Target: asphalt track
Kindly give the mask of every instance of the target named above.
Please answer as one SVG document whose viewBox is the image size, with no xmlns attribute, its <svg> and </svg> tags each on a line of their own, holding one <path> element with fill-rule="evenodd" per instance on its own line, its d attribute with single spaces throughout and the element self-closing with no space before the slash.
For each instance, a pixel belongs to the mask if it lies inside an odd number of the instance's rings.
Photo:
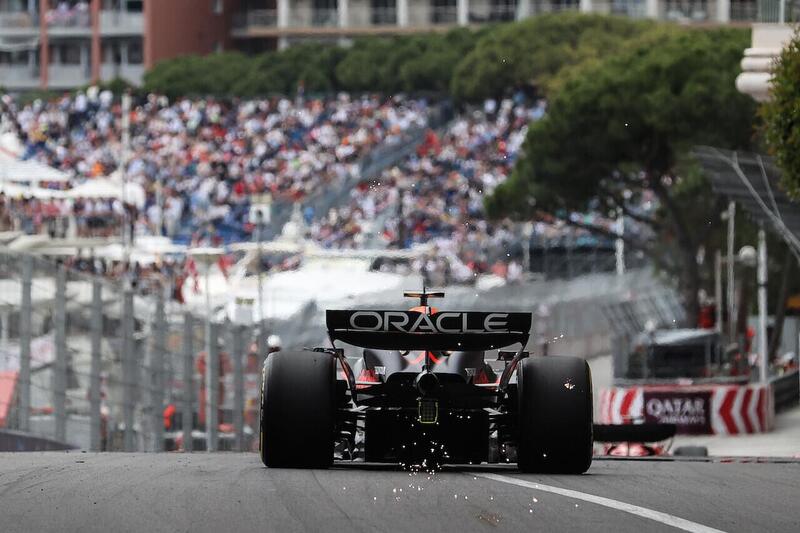
<svg viewBox="0 0 800 533">
<path fill-rule="evenodd" d="M 606 532 L 663 531 L 800 532 L 800 461 L 766 463 L 673 461 L 595 460 L 588 474 L 580 476 L 524 475 L 505 467 L 448 468 L 433 474 L 408 472 L 373 465 L 337 466 L 329 470 L 270 470 L 263 468 L 256 454 L 109 454 L 45 452 L 39 453 L 0 454 L 0 529 L 3 533 L 51 531 L 148 531 L 222 532 L 233 531 L 414 531 L 579 531 Z"/>
</svg>

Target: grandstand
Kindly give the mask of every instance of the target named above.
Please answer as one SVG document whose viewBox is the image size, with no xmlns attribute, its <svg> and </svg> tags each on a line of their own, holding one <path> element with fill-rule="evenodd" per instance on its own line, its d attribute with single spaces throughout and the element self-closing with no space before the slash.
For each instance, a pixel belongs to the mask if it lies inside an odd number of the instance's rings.
<svg viewBox="0 0 800 533">
<path fill-rule="evenodd" d="M 122 239 L 124 221 L 128 219 L 134 240 L 149 236 L 165 237 L 179 245 L 218 245 L 278 237 L 293 210 L 301 208 L 303 227 L 300 236 L 328 249 L 406 249 L 431 242 L 440 258 L 417 261 L 416 269 L 446 274 L 446 282 L 473 283 L 478 275 L 491 274 L 517 279 L 527 270 L 553 275 L 613 269 L 613 262 L 591 260 L 586 267 L 553 269 L 558 250 L 590 248 L 607 256 L 612 244 L 560 223 L 540 220 L 527 235 L 523 227 L 506 221 L 488 222 L 483 211 L 483 197 L 509 175 L 529 124 L 545 114 L 545 102 L 529 100 L 523 93 L 449 117 L 448 106 L 415 98 L 341 94 L 325 98 L 279 98 L 229 101 L 214 98 L 169 100 L 153 93 L 134 102 L 130 113 L 129 150 L 122 153 L 123 125 L 121 104 L 109 91 L 90 88 L 87 92 L 23 104 L 7 96 L 3 105 L 4 159 L 6 166 L 18 160 L 58 172 L 59 177 L 21 184 L 6 172 L 0 195 L 0 231 L 69 239 Z M 69 261 L 77 268 L 118 275 L 122 267 L 105 253 L 93 261 Z M 268 200 L 272 207 L 271 223 L 258 232 L 250 207 Z M 185 261 L 163 261 L 164 275 L 174 280 L 186 267 Z"/>
</svg>

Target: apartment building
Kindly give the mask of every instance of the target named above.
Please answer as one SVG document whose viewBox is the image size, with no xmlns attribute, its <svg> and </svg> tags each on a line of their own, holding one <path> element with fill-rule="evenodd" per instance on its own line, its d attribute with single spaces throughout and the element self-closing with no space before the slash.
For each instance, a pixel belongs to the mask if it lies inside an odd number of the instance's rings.
<svg viewBox="0 0 800 533">
<path fill-rule="evenodd" d="M 543 13 L 566 10 L 623 15 L 638 18 L 646 17 L 683 23 L 722 23 L 777 22 L 781 16 L 798 14 L 785 0 L 0 0 L 0 88 L 11 90 L 72 88 L 95 81 L 121 77 L 138 84 L 146 70 L 160 60 L 187 54 L 202 54 L 233 49 L 254 53 L 285 47 L 297 42 L 312 40 L 344 43 L 361 35 L 386 35 L 445 30 L 457 26 L 474 26 L 495 22 L 517 20 Z"/>
<path fill-rule="evenodd" d="M 301 40 L 346 40 L 360 35 L 409 33 L 434 31 L 457 26 L 477 25 L 493 22 L 517 20 L 542 13 L 566 10 L 579 10 L 586 13 L 616 14 L 638 18 L 646 17 L 683 23 L 718 23 L 764 21 L 777 15 L 780 0 L 240 0 L 239 9 L 233 19 L 232 36 L 238 49 L 253 51 L 287 46 Z"/>
<path fill-rule="evenodd" d="M 136 84 L 140 83 L 145 70 L 162 59 L 190 53 L 205 54 L 224 49 L 229 45 L 231 16 L 238 0 L 0 0 L 0 87 L 8 90 L 49 89 L 72 88 L 101 80 L 105 81 L 119 77 Z"/>
</svg>

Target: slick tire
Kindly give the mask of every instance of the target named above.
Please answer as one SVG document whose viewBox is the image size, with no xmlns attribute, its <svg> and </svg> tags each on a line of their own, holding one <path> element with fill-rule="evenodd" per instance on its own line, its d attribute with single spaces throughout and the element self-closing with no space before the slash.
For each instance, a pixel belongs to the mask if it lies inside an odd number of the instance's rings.
<svg viewBox="0 0 800 533">
<path fill-rule="evenodd" d="M 519 437 L 517 451 L 519 469 L 524 472 L 540 472 L 566 474 L 580 474 L 586 472 L 591 465 L 593 449 L 593 416 L 591 371 L 585 360 L 575 357 L 547 356 L 524 358 L 518 368 L 518 416 Z"/>
<path fill-rule="evenodd" d="M 260 456 L 265 466 L 272 468 L 326 468 L 332 465 L 334 446 L 335 403 L 335 360 L 329 353 L 302 351 L 281 351 L 268 356 L 263 367 L 260 418 Z"/>
</svg>

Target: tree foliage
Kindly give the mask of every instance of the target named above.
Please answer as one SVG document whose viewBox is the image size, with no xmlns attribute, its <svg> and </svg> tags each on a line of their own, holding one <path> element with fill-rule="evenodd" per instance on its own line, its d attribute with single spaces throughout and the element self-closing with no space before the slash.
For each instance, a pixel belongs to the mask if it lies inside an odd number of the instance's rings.
<svg viewBox="0 0 800 533">
<path fill-rule="evenodd" d="M 526 217 L 538 210 L 555 215 L 594 208 L 612 215 L 619 210 L 649 229 L 657 238 L 625 237 L 629 244 L 643 251 L 679 277 L 691 312 L 696 313 L 700 274 L 696 259 L 699 248 L 707 241 L 721 206 L 714 199 L 707 180 L 687 156 L 692 145 L 705 144 L 729 148 L 745 148 L 751 143 L 754 108 L 752 101 L 734 89 L 742 53 L 750 37 L 745 30 L 698 31 L 669 28 L 644 36 L 622 52 L 574 72 L 550 101 L 547 116 L 531 126 L 523 148 L 524 154 L 509 180 L 486 202 L 489 213 L 499 217 L 510 213 Z M 637 211 L 638 200 L 650 192 L 655 195 L 661 208 L 654 214 Z M 609 235 L 609 230 L 589 225 L 584 229 Z M 566 219 L 575 226 L 584 224 Z"/>
<path fill-rule="evenodd" d="M 235 83 L 247 74 L 252 62 L 249 58 L 239 52 L 228 52 L 200 57 L 192 55 L 184 56 L 158 63 L 144 75 L 144 89 L 161 93 L 171 97 L 187 95 L 219 95 L 230 94 Z"/>
<path fill-rule="evenodd" d="M 782 52 L 774 67 L 771 93 L 772 99 L 762 107 L 761 114 L 764 120 L 765 139 L 769 148 L 782 172 L 782 183 L 786 191 L 792 198 L 800 200 L 800 32 L 798 32 Z"/>
<path fill-rule="evenodd" d="M 448 90 L 454 67 L 472 48 L 483 32 L 460 28 L 448 32 L 396 37 L 370 37 L 359 39 L 350 47 L 312 43 L 293 46 L 281 51 L 269 52 L 253 57 L 249 57 L 236 53 L 217 54 L 204 57 L 186 56 L 159 63 L 145 75 L 145 89 L 173 97 L 182 95 L 253 96 L 273 94 L 292 94 L 302 86 L 307 92 L 320 93 L 342 90 L 352 91 L 409 92 L 429 91 L 443 93 Z"/>
<path fill-rule="evenodd" d="M 451 87 L 453 95 L 462 100 L 474 100 L 500 96 L 510 88 L 532 83 L 546 91 L 558 82 L 557 76 L 565 67 L 608 56 L 621 49 L 630 40 L 653 28 L 655 23 L 633 20 L 628 18 L 572 13 L 542 15 L 512 24 L 500 26 L 482 36 L 471 52 L 461 61 L 455 71 Z"/>
</svg>

